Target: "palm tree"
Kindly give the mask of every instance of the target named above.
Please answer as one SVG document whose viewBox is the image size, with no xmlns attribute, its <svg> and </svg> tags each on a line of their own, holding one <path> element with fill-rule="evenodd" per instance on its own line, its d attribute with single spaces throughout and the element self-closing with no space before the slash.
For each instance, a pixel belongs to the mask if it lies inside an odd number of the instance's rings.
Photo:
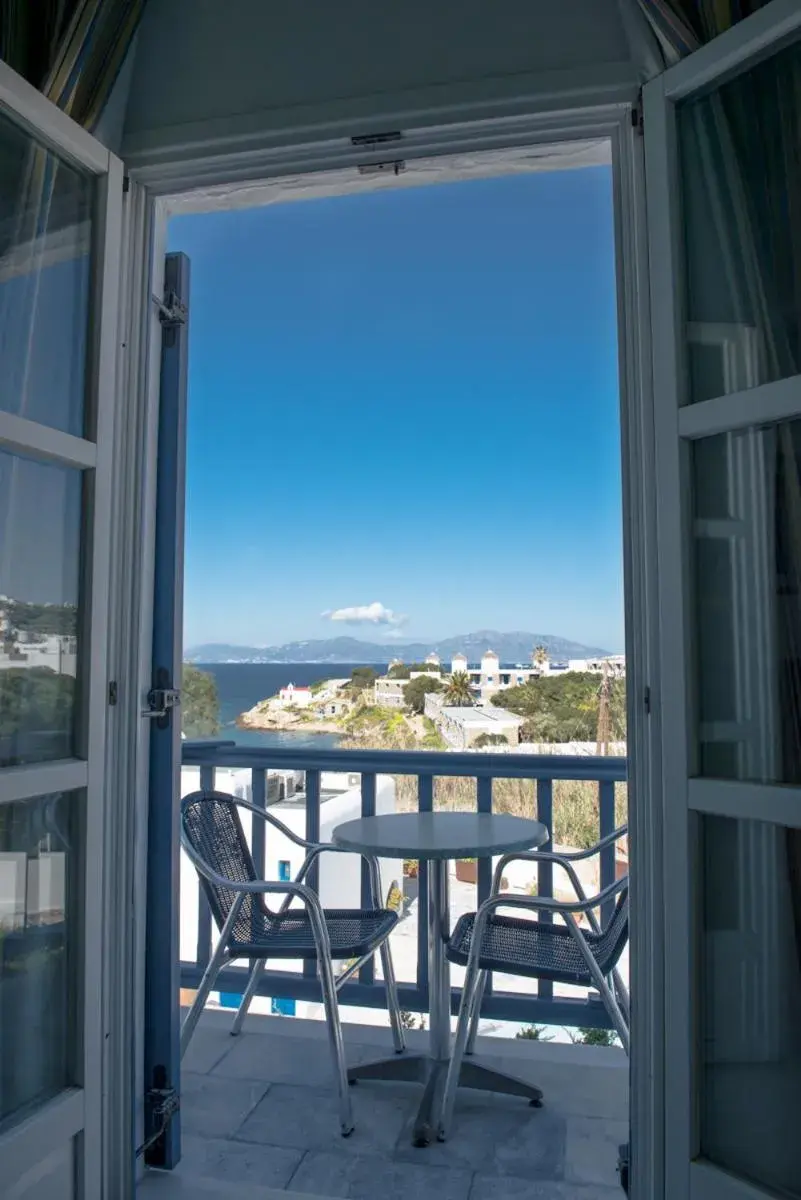
<svg viewBox="0 0 801 1200">
<path fill-rule="evenodd" d="M 545 646 L 540 644 L 535 647 L 533 657 L 534 665 L 541 668 L 548 660 L 548 652 Z"/>
<path fill-rule="evenodd" d="M 456 672 L 451 677 L 446 687 L 444 698 L 447 705 L 462 706 L 472 706 L 474 698 L 470 683 L 469 675 L 465 672 Z"/>
</svg>

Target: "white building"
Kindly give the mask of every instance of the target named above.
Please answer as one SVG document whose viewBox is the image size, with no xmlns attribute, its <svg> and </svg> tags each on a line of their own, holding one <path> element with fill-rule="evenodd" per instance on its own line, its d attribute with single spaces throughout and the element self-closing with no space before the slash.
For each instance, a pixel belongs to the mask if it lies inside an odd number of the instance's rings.
<svg viewBox="0 0 801 1200">
<path fill-rule="evenodd" d="M 27 668 L 46 668 L 56 673 L 75 677 L 77 673 L 77 637 L 70 635 L 48 634 L 35 639 L 28 635 L 23 635 L 15 641 L 12 649 L 0 641 L 0 669 Z"/>
<path fill-rule="evenodd" d="M 314 697 L 310 687 L 297 687 L 291 682 L 285 687 L 280 689 L 278 698 L 281 705 L 287 707 L 308 707 L 313 701 Z"/>
<path fill-rule="evenodd" d="M 476 741 L 483 736 L 500 736 L 510 745 L 518 745 L 520 729 L 524 719 L 506 710 L 494 706 L 480 707 L 466 707 L 442 705 L 438 710 L 436 718 L 438 728 L 445 739 L 454 749 L 468 749 L 475 745 Z"/>
</svg>

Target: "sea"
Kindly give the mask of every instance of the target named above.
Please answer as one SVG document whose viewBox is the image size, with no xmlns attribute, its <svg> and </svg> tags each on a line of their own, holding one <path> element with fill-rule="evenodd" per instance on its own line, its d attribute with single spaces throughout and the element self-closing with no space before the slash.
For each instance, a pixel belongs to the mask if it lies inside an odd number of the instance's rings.
<svg viewBox="0 0 801 1200">
<path fill-rule="evenodd" d="M 221 732 L 218 736 L 242 746 L 309 748 L 335 748 L 340 740 L 337 734 L 302 731 L 262 731 L 239 729 L 236 724 L 236 717 L 262 700 L 274 695 L 283 687 L 291 683 L 300 686 L 307 686 L 318 680 L 349 677 L 354 667 L 367 664 L 315 663 L 286 664 L 282 663 L 197 663 L 198 668 L 214 676 L 219 696 Z M 386 672 L 387 665 L 370 664 L 380 673 Z"/>
</svg>

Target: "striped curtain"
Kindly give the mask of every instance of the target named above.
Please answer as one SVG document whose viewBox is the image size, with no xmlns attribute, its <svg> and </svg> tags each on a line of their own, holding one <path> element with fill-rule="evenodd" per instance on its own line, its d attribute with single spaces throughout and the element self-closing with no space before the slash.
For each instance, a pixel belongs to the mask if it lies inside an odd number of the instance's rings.
<svg viewBox="0 0 801 1200">
<path fill-rule="evenodd" d="M 672 65 L 730 27 L 763 7 L 770 0 L 637 0 L 660 44 L 666 65 Z"/>
<path fill-rule="evenodd" d="M 145 0 L 4 0 L 0 6 L 0 58 L 41 91 L 59 107 L 85 128 L 92 130 L 96 125 L 112 90 L 144 9 Z"/>
</svg>

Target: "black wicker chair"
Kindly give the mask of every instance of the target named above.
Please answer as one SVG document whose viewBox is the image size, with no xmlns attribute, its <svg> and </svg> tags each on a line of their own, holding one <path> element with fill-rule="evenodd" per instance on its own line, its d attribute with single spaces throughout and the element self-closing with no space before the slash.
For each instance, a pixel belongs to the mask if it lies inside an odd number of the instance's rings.
<svg viewBox="0 0 801 1200">
<path fill-rule="evenodd" d="M 265 810 L 237 797 L 205 790 L 189 794 L 181 803 L 182 845 L 199 873 L 220 937 L 181 1030 L 181 1054 L 185 1053 L 207 998 L 221 969 L 235 959 L 249 959 L 253 965 L 231 1032 L 238 1035 L 268 959 L 316 959 L 339 1092 L 341 1130 L 344 1137 L 353 1131 L 352 1110 L 336 991 L 376 952 L 380 951 L 395 1049 L 402 1053 L 405 1043 L 388 937 L 398 921 L 398 914 L 381 905 L 378 860 L 364 855 L 370 871 L 373 909 L 323 909 L 315 892 L 304 881 L 313 862 L 324 852 L 344 853 L 335 845 L 310 843 L 295 834 Z M 307 852 L 300 870 L 293 882 L 267 882 L 258 878 L 239 815 L 242 808 L 278 829 L 282 834 Z M 284 900 L 275 911 L 268 908 L 265 896 L 280 895 Z M 332 960 L 346 960 L 347 967 L 335 978 Z M 293 900 L 299 900 L 303 907 L 289 908 Z"/>
<path fill-rule="evenodd" d="M 541 852 L 512 853 L 501 858 L 495 870 L 492 893 L 476 913 L 465 914 L 458 920 L 446 950 L 449 960 L 467 967 L 454 1047 L 441 1106 L 439 1138 L 445 1140 L 452 1121 L 458 1081 L 464 1054 L 473 1051 L 487 972 L 493 970 L 565 984 L 597 988 L 626 1053 L 629 1049 L 629 997 L 616 967 L 628 939 L 629 896 L 628 875 L 615 881 L 595 896 L 587 898 L 572 862 L 599 854 L 627 833 L 625 825 L 584 851 L 560 854 Z M 503 871 L 509 862 L 521 859 L 535 862 L 550 861 L 567 872 L 576 893 L 576 901 L 559 901 L 548 897 L 511 895 L 500 892 Z M 564 924 L 496 913 L 500 907 L 559 915 Z M 614 910 L 603 928 L 594 911 L 616 898 Z M 583 932 L 577 918 L 585 917 L 590 928 Z"/>
</svg>

